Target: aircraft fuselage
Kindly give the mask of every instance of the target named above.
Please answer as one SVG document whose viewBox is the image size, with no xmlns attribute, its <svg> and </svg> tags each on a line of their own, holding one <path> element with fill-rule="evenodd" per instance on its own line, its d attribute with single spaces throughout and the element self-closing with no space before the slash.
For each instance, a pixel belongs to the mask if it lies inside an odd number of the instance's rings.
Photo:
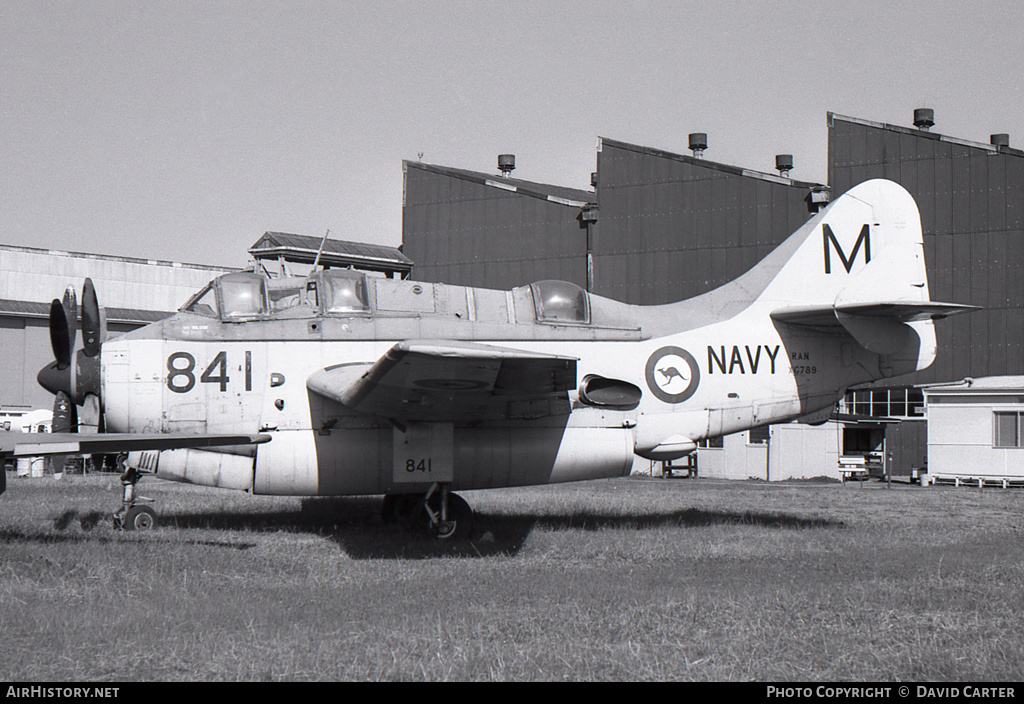
<svg viewBox="0 0 1024 704">
<path fill-rule="evenodd" d="M 835 404 L 837 390 L 871 377 L 864 365 L 878 367 L 878 356 L 853 349 L 844 360 L 833 334 L 780 328 L 762 311 L 747 309 L 735 318 L 680 331 L 679 320 L 687 318 L 687 306 L 630 306 L 594 296 L 586 297 L 587 309 L 582 321 L 538 321 L 538 292 L 527 286 L 509 292 L 406 281 L 367 278 L 367 312 L 333 315 L 317 310 L 311 301 L 256 317 L 230 321 L 185 310 L 168 319 L 104 344 L 102 398 L 107 429 L 118 432 L 267 433 L 272 442 L 218 453 L 201 450 L 176 450 L 134 460 L 165 478 L 274 494 L 316 495 L 374 494 L 421 489 L 441 472 L 455 489 L 474 489 L 620 476 L 630 470 L 635 454 L 660 459 L 678 457 L 691 451 L 696 441 L 763 424 L 790 420 Z M 317 371 L 340 363 L 366 369 L 398 342 L 411 339 L 468 341 L 576 358 L 576 379 L 608 379 L 638 388 L 640 400 L 631 407 L 590 403 L 577 387 L 563 399 L 531 400 L 497 418 L 483 417 L 461 422 L 408 424 L 353 411 L 308 389 L 307 380 Z M 429 370 L 408 381 L 414 388 L 450 388 L 454 397 L 472 380 L 432 375 Z M 422 426 L 438 426 L 433 437 Z M 412 441 L 409 457 L 400 452 Z"/>
</svg>

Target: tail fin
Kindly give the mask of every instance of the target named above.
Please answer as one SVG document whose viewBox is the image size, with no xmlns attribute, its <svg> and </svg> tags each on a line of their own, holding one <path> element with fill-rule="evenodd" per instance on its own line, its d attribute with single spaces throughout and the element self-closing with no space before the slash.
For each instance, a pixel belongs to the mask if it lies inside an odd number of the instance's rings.
<svg viewBox="0 0 1024 704">
<path fill-rule="evenodd" d="M 930 302 L 919 212 L 913 197 L 902 187 L 888 180 L 871 180 L 854 187 L 827 207 L 736 283 L 751 276 L 763 285 L 753 304 L 769 312 L 777 322 L 822 329 L 844 328 L 862 347 L 879 354 L 896 354 L 907 347 L 912 329 L 920 340 L 916 369 L 930 366 L 935 354 L 934 320 L 974 307 Z"/>
<path fill-rule="evenodd" d="M 898 184 L 884 180 L 872 180 L 860 184 L 844 194 L 806 224 L 761 264 L 769 264 L 769 259 L 785 256 L 785 263 L 774 262 L 777 272 L 757 299 L 788 305 L 824 305 L 889 301 L 923 303 L 929 300 L 919 211 L 911 195 Z"/>
<path fill-rule="evenodd" d="M 888 180 L 870 180 L 857 185 L 814 216 L 746 274 L 706 294 L 678 303 L 653 308 L 645 327 L 658 331 L 674 325 L 674 331 L 689 330 L 736 317 L 746 311 L 771 316 L 776 323 L 847 334 L 868 351 L 882 355 L 901 355 L 900 369 L 911 371 L 931 365 L 936 349 L 933 320 L 976 309 L 972 306 L 931 302 L 929 295 L 920 217 L 914 198 L 901 186 Z"/>
</svg>

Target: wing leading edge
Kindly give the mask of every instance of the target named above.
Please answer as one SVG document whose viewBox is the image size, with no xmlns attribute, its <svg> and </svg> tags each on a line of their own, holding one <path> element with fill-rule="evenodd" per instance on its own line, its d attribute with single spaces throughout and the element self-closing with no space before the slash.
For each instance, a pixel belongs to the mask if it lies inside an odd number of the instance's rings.
<svg viewBox="0 0 1024 704">
<path fill-rule="evenodd" d="M 176 433 L 30 433 L 2 432 L 0 436 L 0 456 L 32 456 L 58 454 L 114 453 L 121 452 L 227 446 L 232 445 L 259 444 L 270 440 L 272 436 L 261 434 L 198 434 Z"/>
<path fill-rule="evenodd" d="M 0 432 L 0 458 L 30 456 L 76 454 L 101 454 L 149 450 L 160 450 L 254 444 L 259 444 L 271 440 L 271 436 L 263 434 L 210 434 L 102 433 L 34 433 Z M 6 490 L 6 472 L 0 467 L 0 495 Z"/>
<path fill-rule="evenodd" d="M 334 400 L 355 411 L 401 421 L 469 422 L 473 421 L 563 415 L 569 412 L 568 390 L 576 386 L 576 358 L 459 341 L 404 341 L 395 345 L 374 363 L 337 365 L 320 370 L 309 377 L 306 387 L 321 396 Z"/>
</svg>

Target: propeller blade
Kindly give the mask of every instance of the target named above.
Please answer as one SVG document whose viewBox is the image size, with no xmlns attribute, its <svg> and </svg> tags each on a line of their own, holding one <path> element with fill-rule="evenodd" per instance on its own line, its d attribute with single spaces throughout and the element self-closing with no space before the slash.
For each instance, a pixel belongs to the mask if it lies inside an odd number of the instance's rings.
<svg viewBox="0 0 1024 704">
<path fill-rule="evenodd" d="M 99 354 L 103 339 L 104 328 L 101 311 L 93 283 L 90 278 L 86 278 L 83 289 L 81 314 L 82 320 L 83 343 L 86 356 L 93 357 Z"/>
<path fill-rule="evenodd" d="M 69 348 L 73 351 L 76 344 L 76 334 L 78 319 L 78 309 L 76 293 L 74 287 L 68 286 L 65 291 L 62 303 L 65 310 L 68 328 Z"/>
<path fill-rule="evenodd" d="M 75 405 L 64 391 L 57 391 L 53 409 L 52 432 L 57 433 L 77 432 L 78 419 Z"/>
<path fill-rule="evenodd" d="M 59 369 L 64 369 L 70 366 L 73 347 L 73 343 L 71 339 L 66 311 L 60 300 L 54 299 L 51 303 L 49 314 L 49 330 L 52 350 Z"/>
</svg>

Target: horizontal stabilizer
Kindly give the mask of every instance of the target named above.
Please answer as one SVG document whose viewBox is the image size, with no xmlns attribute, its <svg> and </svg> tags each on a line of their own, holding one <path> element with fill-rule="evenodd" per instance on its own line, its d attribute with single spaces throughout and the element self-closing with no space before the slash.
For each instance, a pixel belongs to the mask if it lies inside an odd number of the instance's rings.
<svg viewBox="0 0 1024 704">
<path fill-rule="evenodd" d="M 148 433 L 31 433 L 1 432 L 0 437 L 0 456 L 34 456 L 60 454 L 112 454 L 121 452 L 259 444 L 271 440 L 271 435 L 230 434 Z"/>
<path fill-rule="evenodd" d="M 836 327 L 840 324 L 836 313 L 883 318 L 888 318 L 902 323 L 925 320 L 938 320 L 952 315 L 978 310 L 977 306 L 937 302 L 926 301 L 922 302 L 882 302 L 795 306 L 778 309 L 770 314 L 774 320 L 791 324 L 821 328 Z"/>
<path fill-rule="evenodd" d="M 828 332 L 844 330 L 852 336 L 866 349 L 879 354 L 893 354 L 901 350 L 907 342 L 910 331 L 906 323 L 941 319 L 952 315 L 977 310 L 976 306 L 927 301 L 917 302 L 885 302 L 855 303 L 827 305 L 794 306 L 775 310 L 770 314 L 774 321 Z"/>
</svg>

